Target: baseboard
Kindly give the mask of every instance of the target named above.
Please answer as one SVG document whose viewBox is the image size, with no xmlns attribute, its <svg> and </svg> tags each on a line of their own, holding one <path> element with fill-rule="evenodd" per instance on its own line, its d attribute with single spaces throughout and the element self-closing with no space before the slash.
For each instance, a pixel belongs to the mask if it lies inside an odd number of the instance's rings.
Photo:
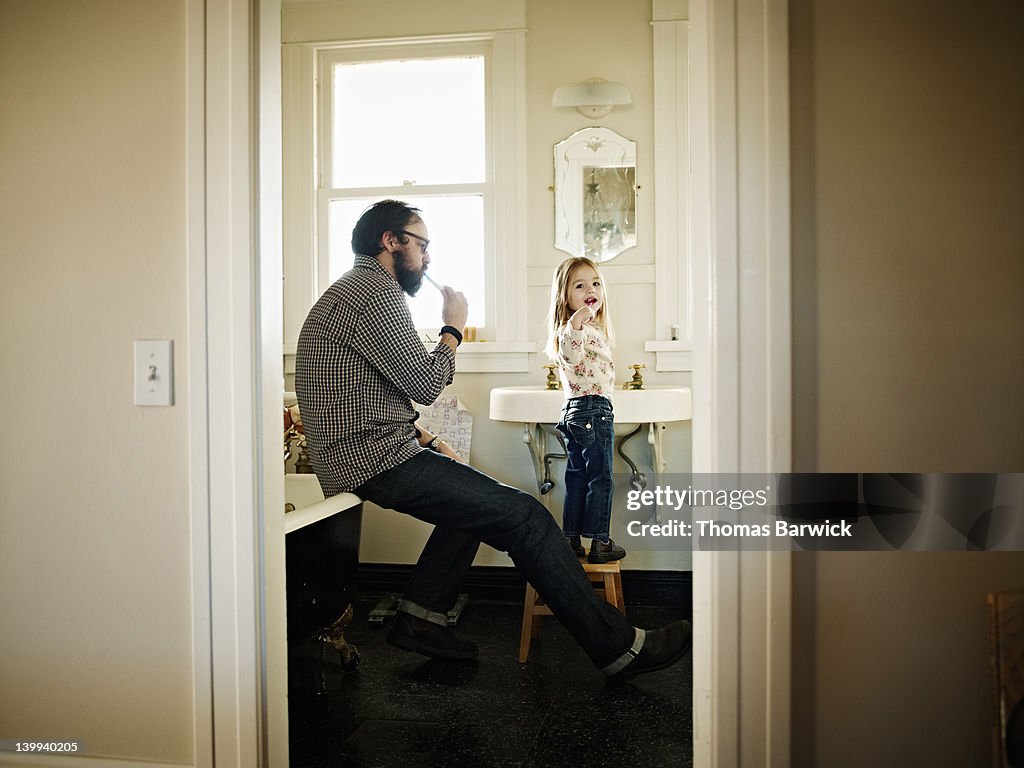
<svg viewBox="0 0 1024 768">
<path fill-rule="evenodd" d="M 684 571 L 622 570 L 623 589 L 627 605 L 640 606 L 681 606 L 692 611 L 692 572 Z M 470 595 L 470 599 L 517 603 L 522 603 L 526 581 L 516 568 L 497 566 L 476 566 L 471 568 L 463 584 L 463 591 Z M 402 592 L 410 577 L 413 565 L 359 564 L 357 572 L 357 592 L 360 598 L 371 599 Z"/>
<path fill-rule="evenodd" d="M 10 766 L 10 768 L 192 768 L 193 764 L 174 764 L 163 762 L 105 757 L 93 757 L 81 755 L 41 754 L 13 753 L 5 752 L 0 754 L 0 766 Z"/>
</svg>

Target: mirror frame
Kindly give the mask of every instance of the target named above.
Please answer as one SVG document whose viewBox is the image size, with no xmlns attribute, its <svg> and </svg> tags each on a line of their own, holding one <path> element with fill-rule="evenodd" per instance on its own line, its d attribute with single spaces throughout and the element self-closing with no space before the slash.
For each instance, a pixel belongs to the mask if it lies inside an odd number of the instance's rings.
<svg viewBox="0 0 1024 768">
<path fill-rule="evenodd" d="M 608 261 L 637 244 L 636 213 L 637 188 L 636 175 L 636 143 L 607 128 L 601 127 L 588 127 L 574 133 L 554 146 L 554 197 L 555 230 L 554 247 L 575 256 L 588 256 L 596 262 Z M 621 243 L 599 251 L 587 247 L 585 212 L 585 194 L 584 174 L 589 170 L 627 168 L 632 174 L 632 180 L 626 180 L 632 188 L 631 207 L 632 229 L 627 229 Z"/>
</svg>

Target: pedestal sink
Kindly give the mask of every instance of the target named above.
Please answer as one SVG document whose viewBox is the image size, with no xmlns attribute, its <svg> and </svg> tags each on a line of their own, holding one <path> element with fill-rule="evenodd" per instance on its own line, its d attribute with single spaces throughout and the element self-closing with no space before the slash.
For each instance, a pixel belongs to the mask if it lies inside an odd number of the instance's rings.
<svg viewBox="0 0 1024 768">
<path fill-rule="evenodd" d="M 565 455 L 548 453 L 548 437 L 553 436 L 561 442 L 561 436 L 550 426 L 558 422 L 566 395 L 560 390 L 549 390 L 542 386 L 517 386 L 491 389 L 489 415 L 492 420 L 524 423 L 523 439 L 531 452 L 540 492 L 545 495 L 554 485 L 549 469 L 549 459 Z M 662 435 L 667 422 L 689 420 L 692 416 L 692 402 L 690 389 L 685 387 L 655 387 L 639 390 L 616 390 L 612 399 L 616 424 L 638 424 L 637 429 L 619 441 L 618 449 L 620 454 L 633 468 L 633 483 L 642 477 L 623 452 L 623 444 L 644 425 L 648 424 L 648 441 L 651 451 L 651 465 L 655 472 L 664 472 L 665 463 L 662 457 Z"/>
<path fill-rule="evenodd" d="M 691 389 L 684 387 L 658 387 L 639 390 L 616 390 L 612 399 L 616 424 L 659 423 L 686 420 L 692 417 Z M 557 423 L 566 396 L 562 390 L 548 390 L 539 386 L 521 386 L 517 387 L 503 387 L 492 389 L 490 396 L 490 419 L 526 423 Z"/>
</svg>

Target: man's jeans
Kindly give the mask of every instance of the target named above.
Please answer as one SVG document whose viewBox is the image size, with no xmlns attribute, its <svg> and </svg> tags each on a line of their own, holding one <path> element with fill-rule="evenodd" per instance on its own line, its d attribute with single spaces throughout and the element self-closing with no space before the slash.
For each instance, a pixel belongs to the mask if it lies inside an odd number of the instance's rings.
<svg viewBox="0 0 1024 768">
<path fill-rule="evenodd" d="M 462 579 L 470 567 L 481 541 L 507 554 L 597 666 L 605 668 L 618 663 L 631 647 L 636 653 L 643 641 L 643 632 L 634 629 L 620 612 L 599 597 L 552 516 L 533 496 L 499 482 L 473 468 L 428 450 L 377 476 L 354 490 L 357 495 L 382 507 L 394 509 L 435 525 L 413 572 L 403 600 L 442 615 L 455 603 Z"/>
<path fill-rule="evenodd" d="M 567 461 L 565 473 L 565 491 L 562 526 L 566 537 L 576 538 L 580 536 L 607 541 L 609 534 L 613 489 L 612 470 L 614 435 L 614 420 L 611 402 L 604 396 L 589 395 L 567 399 L 558 428 L 566 437 Z"/>
</svg>

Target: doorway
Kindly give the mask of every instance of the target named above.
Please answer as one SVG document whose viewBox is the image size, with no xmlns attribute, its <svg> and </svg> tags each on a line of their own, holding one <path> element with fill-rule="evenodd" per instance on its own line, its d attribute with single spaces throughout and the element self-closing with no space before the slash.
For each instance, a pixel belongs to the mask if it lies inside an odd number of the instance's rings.
<svg viewBox="0 0 1024 768">
<path fill-rule="evenodd" d="M 192 458 L 192 475 L 210 478 L 193 518 L 210 535 L 195 534 L 197 627 L 208 621 L 209 639 L 196 630 L 197 724 L 208 712 L 212 726 L 197 729 L 197 765 L 223 765 L 286 765 L 287 746 L 284 575 L 283 485 L 277 441 L 282 393 L 280 207 L 280 0 L 190 2 L 189 61 L 205 63 L 189 80 L 205 87 L 189 96 L 206 121 L 202 135 L 190 133 L 190 148 L 201 146 L 205 168 L 190 160 L 201 193 L 203 221 L 190 224 L 205 240 L 190 309 L 204 335 L 204 365 L 195 373 L 209 405 L 191 424 L 210 439 Z M 785 471 L 789 466 L 789 239 L 787 5 L 780 0 L 743 5 L 731 0 L 693 0 L 690 4 L 691 32 L 697 67 L 693 99 L 707 110 L 694 124 L 687 169 L 692 183 L 695 294 L 694 469 L 702 471 Z M 694 558 L 694 765 L 725 766 L 748 761 L 783 767 L 789 763 L 789 559 L 785 556 L 697 553 Z M 216 437 L 208 425 L 210 412 L 229 415 L 236 428 L 228 437 Z M 740 612 L 739 605 L 763 605 L 755 616 Z M 223 106 L 205 94 L 229 94 Z M 236 696 L 215 696 L 213 690 L 241 692 Z"/>
</svg>

